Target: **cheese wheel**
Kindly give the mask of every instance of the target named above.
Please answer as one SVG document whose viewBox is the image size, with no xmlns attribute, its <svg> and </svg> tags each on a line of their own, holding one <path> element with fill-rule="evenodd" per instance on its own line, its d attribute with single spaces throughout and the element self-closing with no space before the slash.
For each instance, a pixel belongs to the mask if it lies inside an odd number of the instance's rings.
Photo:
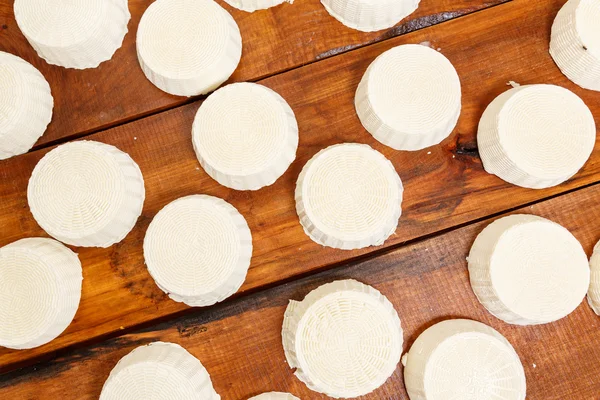
<svg viewBox="0 0 600 400">
<path fill-rule="evenodd" d="M 367 69 L 356 91 L 355 100 L 356 111 L 363 126 L 380 142 L 397 150 L 418 150 L 437 144 L 450 135 L 457 123 L 461 109 L 461 84 L 456 70 L 447 58 L 437 51 L 426 46 L 410 44 L 395 47 L 378 56 Z"/>
<path fill-rule="evenodd" d="M 283 347 L 289 367 L 296 369 L 295 374 L 309 389 L 336 398 L 349 398 L 365 395 L 378 388 L 392 375 L 399 361 L 402 350 L 403 334 L 399 317 L 393 306 L 386 297 L 374 288 L 354 280 L 341 280 L 323 285 L 309 293 L 301 303 L 291 300 L 285 312 L 282 333 Z"/>
<path fill-rule="evenodd" d="M 550 53 L 561 71 L 572 81 L 583 88 L 600 91 L 600 2 L 596 0 L 569 0 L 559 11 L 552 27 L 550 47 Z"/>
<path fill-rule="evenodd" d="M 259 10 L 266 9 L 277 6 L 286 2 L 292 4 L 294 0 L 225 0 L 229 5 L 238 9 L 248 12 L 253 12 Z"/>
<path fill-rule="evenodd" d="M 252 236 L 245 219 L 235 208 L 222 199 L 205 195 L 192 195 L 177 199 L 166 206 L 154 217 L 147 231 L 144 241 L 144 258 L 149 271 L 158 286 L 174 300 L 193 306 L 207 306 L 223 300 L 236 292 L 244 281 L 249 267 L 252 254 Z"/>
<path fill-rule="evenodd" d="M 321 0 L 321 2 L 329 14 L 348 27 L 365 32 L 369 32 L 376 31 L 392 27 L 416 10 L 419 4 L 420 0 Z"/>
<path fill-rule="evenodd" d="M 28 152 L 45 131 L 52 118 L 53 100 L 49 85 L 42 74 L 33 66 L 19 57 L 4 52 L 0 52 L 0 105 L 0 160 Z"/>
<path fill-rule="evenodd" d="M 403 193 L 402 183 L 391 162 L 380 153 L 365 144 L 346 143 L 331 146 L 317 153 L 304 167 L 298 178 L 295 194 L 297 213 L 305 232 L 312 240 L 321 245 L 348 250 L 380 245 L 395 231 L 401 214 L 401 205 Z"/>
<path fill-rule="evenodd" d="M 293 111 L 281 96 L 267 87 L 252 83 L 235 83 L 219 89 L 212 94 L 202 103 L 195 117 L 192 132 L 194 148 L 200 163 L 208 174 L 222 185 L 239 190 L 256 190 L 274 183 L 288 168 L 295 158 L 298 145 L 298 127 Z"/>
<path fill-rule="evenodd" d="M 590 284 L 588 292 L 588 302 L 591 307 L 596 314 L 600 315 L 600 242 L 598 242 L 595 247 L 591 258 L 590 259 L 590 267 L 591 273 L 590 280 Z"/>
<path fill-rule="evenodd" d="M 269 393 L 264 393 L 250 398 L 247 400 L 301 400 L 297 397 L 292 395 L 292 394 L 280 392 L 267 392 Z"/>
<path fill-rule="evenodd" d="M 558 320 L 568 315 L 579 305 L 585 296 L 589 286 L 590 274 L 586 255 L 580 243 L 567 229 L 549 220 L 533 215 L 511 215 L 495 221 L 486 227 L 477 237 L 468 255 L 468 266 L 471 285 L 478 299 L 491 314 L 508 323 L 520 325 L 544 324 Z"/>
<path fill-rule="evenodd" d="M 158 88 L 170 94 L 182 96 L 193 96 L 207 93 L 215 89 L 228 79 L 237 67 L 241 57 L 242 41 L 238 26 L 229 13 L 213 0 L 156 0 L 148 8 L 142 16 L 137 34 L 137 49 L 138 59 L 145 76 Z"/>
<path fill-rule="evenodd" d="M 127 0 L 83 0 L 61 1 L 33 0 L 15 0 L 14 5 L 15 18 L 20 29 L 29 42 L 41 58 L 45 59 L 48 63 L 68 68 L 83 69 L 96 67 L 101 63 L 112 58 L 113 54 L 121 47 L 124 37 L 128 30 L 127 25 L 130 19 Z"/>
<path fill-rule="evenodd" d="M 73 319 L 80 302 L 82 282 L 82 271 L 81 264 L 76 254 L 60 243 L 48 238 L 25 238 L 0 248 L 0 346 L 16 349 L 28 349 L 46 344 L 61 334 L 69 325 Z"/>
<path fill-rule="evenodd" d="M 201 362 L 181 346 L 172 343 L 154 342 L 147 345 L 138 347 L 122 358 L 112 370 L 102 389 L 99 400 L 173 399 L 186 399 L 219 400 L 220 396 L 214 390 L 209 374 Z"/>
<path fill-rule="evenodd" d="M 498 96 L 485 110 L 479 124 L 477 139 L 479 151 L 485 170 L 512 184 L 528 188 L 540 189 L 555 186 L 569 179 L 580 170 L 589 157 L 594 147 L 596 136 L 596 129 L 593 115 L 583 101 L 576 95 L 567 89 L 552 85 L 527 85 L 513 88 Z"/>
<path fill-rule="evenodd" d="M 526 396 L 526 381 L 523 367 L 517 354 L 509 342 L 497 331 L 486 325 L 475 321 L 463 319 L 441 321 L 427 329 L 417 338 L 407 354 L 403 357 L 405 385 L 411 400 L 446 400 L 450 399 L 471 400 L 524 400 Z"/>
<path fill-rule="evenodd" d="M 36 221 L 50 235 L 63 242 L 74 246 L 91 247 L 108 247 L 122 240 L 133 228 L 142 211 L 145 195 L 144 181 L 140 169 L 129 155 L 110 145 L 92 141 L 77 141 L 58 146 L 43 157 L 36 166 L 29 181 L 27 196 L 30 209 Z"/>
</svg>

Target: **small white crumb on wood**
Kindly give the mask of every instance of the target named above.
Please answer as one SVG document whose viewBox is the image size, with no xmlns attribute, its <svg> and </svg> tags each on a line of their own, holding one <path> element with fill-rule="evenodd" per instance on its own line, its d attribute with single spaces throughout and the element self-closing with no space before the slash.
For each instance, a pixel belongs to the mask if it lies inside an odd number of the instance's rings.
<svg viewBox="0 0 600 400">
<path fill-rule="evenodd" d="M 433 153 L 430 151 L 426 153 L 429 155 Z"/>
<path fill-rule="evenodd" d="M 428 47 L 431 47 L 431 42 L 429 41 L 424 41 L 418 44 Z"/>
<path fill-rule="evenodd" d="M 137 140 L 137 137 L 132 138 L 135 140 Z"/>
<path fill-rule="evenodd" d="M 534 369 L 535 368 L 538 366 L 534 363 L 532 364 Z"/>
<path fill-rule="evenodd" d="M 196 166 L 195 170 L 199 170 L 201 168 L 197 167 Z"/>
<path fill-rule="evenodd" d="M 439 53 L 441 50 L 441 48 L 438 47 L 437 50 Z"/>
<path fill-rule="evenodd" d="M 452 158 L 455 159 L 456 158 L 455 155 L 452 155 Z"/>
<path fill-rule="evenodd" d="M 522 86 L 518 83 L 514 81 L 510 80 L 511 81 L 507 82 L 507 86 L 512 86 L 514 88 Z"/>
</svg>

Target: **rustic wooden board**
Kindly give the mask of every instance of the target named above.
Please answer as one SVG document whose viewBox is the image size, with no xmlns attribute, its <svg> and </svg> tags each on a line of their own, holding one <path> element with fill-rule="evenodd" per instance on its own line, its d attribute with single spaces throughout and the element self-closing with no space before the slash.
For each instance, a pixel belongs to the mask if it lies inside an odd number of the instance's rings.
<svg viewBox="0 0 600 400">
<path fill-rule="evenodd" d="M 0 4 L 0 50 L 14 53 L 33 63 L 44 75 L 50 84 L 55 101 L 54 119 L 37 146 L 108 127 L 184 103 L 186 98 L 169 95 L 156 88 L 145 78 L 138 64 L 135 47 L 135 37 L 139 20 L 145 10 L 153 0 L 129 0 L 129 6 L 132 17 L 123 47 L 117 51 L 112 60 L 95 69 L 81 71 L 52 66 L 39 58 L 21 33 L 14 18 L 13 1 L 5 1 Z M 231 81 L 254 80 L 344 52 L 348 50 L 415 30 L 504 2 L 509 0 L 423 0 L 418 10 L 395 27 L 388 30 L 372 33 L 363 33 L 347 28 L 330 16 L 318 0 L 298 0 L 294 5 L 285 4 L 279 7 L 250 14 L 233 8 L 223 2 L 219 1 L 233 16 L 239 25 L 243 39 L 243 58 Z"/>
<path fill-rule="evenodd" d="M 285 362 L 281 342 L 281 326 L 288 299 L 300 300 L 311 290 L 324 283 L 339 279 L 352 278 L 374 286 L 389 298 L 399 313 L 404 331 L 404 352 L 422 331 L 436 322 L 450 318 L 469 318 L 489 324 L 503 334 L 514 346 L 525 368 L 528 390 L 527 398 L 531 400 L 597 399 L 600 392 L 600 346 L 600 317 L 596 316 L 585 301 L 569 316 L 555 323 L 528 327 L 511 326 L 491 316 L 477 301 L 470 287 L 465 258 L 475 237 L 491 220 L 486 220 L 385 254 L 370 260 L 339 268 L 248 296 L 159 325 L 87 348 L 76 350 L 53 362 L 0 377 L 0 399 L 98 399 L 102 386 L 110 371 L 119 359 L 137 346 L 158 340 L 179 343 L 200 359 L 211 375 L 216 391 L 226 400 L 242 400 L 261 392 L 273 390 L 289 391 L 303 399 L 327 399 L 311 391 L 295 378 Z M 589 256 L 600 235 L 600 225 L 589 222 L 600 219 L 600 185 L 591 187 L 522 209 L 517 213 L 531 213 L 552 219 L 566 227 L 580 240 Z M 403 384 L 402 366 L 398 366 L 391 379 L 382 387 L 363 399 L 408 399 Z"/>
<path fill-rule="evenodd" d="M 154 284 L 143 263 L 142 240 L 151 218 L 167 203 L 181 196 L 197 193 L 205 193 L 221 197 L 235 205 L 247 219 L 254 237 L 254 254 L 248 277 L 240 292 L 245 292 L 325 268 L 383 248 L 373 248 L 347 252 L 318 246 L 303 233 L 295 211 L 293 190 L 297 176 L 305 162 L 321 148 L 344 141 L 369 143 L 391 159 L 405 184 L 404 210 L 397 232 L 383 246 L 393 246 L 600 180 L 600 157 L 598 146 L 582 171 L 571 181 L 555 188 L 539 191 L 514 187 L 483 171 L 475 145 L 476 126 L 484 107 L 497 95 L 507 89 L 506 82 L 511 79 L 523 83 L 544 82 L 561 84 L 579 93 L 593 111 L 600 127 L 600 94 L 576 88 L 562 76 L 547 53 L 550 25 L 563 0 L 518 0 L 494 8 L 361 49 L 267 79 L 263 83 L 279 92 L 289 101 L 297 116 L 301 132 L 298 159 L 277 183 L 257 192 L 238 192 L 222 187 L 207 176 L 196 161 L 190 138 L 191 123 L 199 104 L 193 104 L 96 134 L 89 138 L 116 145 L 129 153 L 139 164 L 146 180 L 147 196 L 142 216 L 133 232 L 121 243 L 108 249 L 78 249 L 84 268 L 83 297 L 78 313 L 65 333 L 47 345 L 27 351 L 0 350 L 0 372 L 52 356 L 54 351 L 81 343 L 119 334 L 122 330 L 185 310 L 184 306 L 168 299 Z M 353 93 L 366 67 L 382 51 L 402 43 L 418 43 L 427 40 L 440 49 L 456 66 L 463 83 L 463 112 L 455 133 L 439 146 L 416 152 L 398 152 L 382 146 L 362 129 L 353 109 Z M 26 199 L 27 180 L 35 164 L 47 150 L 41 150 L 0 163 L 0 246 L 27 236 L 46 236 L 30 215 Z"/>
</svg>

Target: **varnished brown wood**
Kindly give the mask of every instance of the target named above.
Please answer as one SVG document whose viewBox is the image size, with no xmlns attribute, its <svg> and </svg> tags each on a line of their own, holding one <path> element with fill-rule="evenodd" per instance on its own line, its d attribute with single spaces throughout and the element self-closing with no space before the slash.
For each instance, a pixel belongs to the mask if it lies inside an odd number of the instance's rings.
<svg viewBox="0 0 600 400">
<path fill-rule="evenodd" d="M 241 293 L 325 268 L 380 249 L 372 248 L 349 252 L 322 247 L 309 240 L 299 225 L 292 192 L 300 169 L 311 156 L 328 145 L 345 141 L 369 143 L 391 159 L 405 185 L 403 212 L 397 231 L 383 246 L 392 246 L 600 180 L 600 157 L 598 146 L 582 171 L 569 182 L 554 188 L 538 191 L 514 187 L 484 172 L 477 154 L 475 139 L 477 122 L 485 106 L 497 95 L 507 89 L 508 79 L 523 83 L 545 82 L 564 85 L 579 94 L 591 108 L 600 127 L 600 93 L 578 89 L 562 76 L 547 53 L 550 25 L 563 0 L 518 0 L 494 8 L 361 49 L 270 78 L 261 82 L 277 91 L 288 100 L 297 116 L 300 128 L 300 145 L 297 159 L 283 177 L 270 187 L 254 192 L 238 192 L 222 187 L 206 175 L 195 158 L 190 139 L 191 123 L 199 104 L 193 104 L 93 135 L 91 139 L 113 144 L 127 152 L 138 162 L 146 180 L 147 196 L 142 216 L 135 229 L 123 242 L 108 249 L 77 249 L 84 267 L 83 297 L 74 321 L 64 334 L 46 346 L 24 351 L 0 350 L 0 372 L 30 363 L 37 357 L 49 357 L 55 350 L 119 333 L 124 329 L 182 311 L 185 307 L 168 299 L 156 286 L 145 268 L 142 255 L 142 241 L 149 222 L 159 209 L 178 197 L 195 193 L 205 193 L 221 197 L 232 203 L 246 218 L 253 233 L 254 251 L 251 268 Z M 361 127 L 354 111 L 353 93 L 367 65 L 383 51 L 401 43 L 417 43 L 429 40 L 455 64 L 463 83 L 463 111 L 456 131 L 439 146 L 416 152 L 398 152 L 380 145 Z M 23 237 L 45 235 L 32 218 L 26 202 L 26 184 L 33 167 L 47 150 L 42 150 L 0 163 L 0 246 Z"/>
<path fill-rule="evenodd" d="M 570 316 L 552 324 L 524 327 L 509 325 L 493 317 L 479 304 L 470 287 L 465 258 L 476 235 L 491 221 L 487 220 L 388 253 L 370 260 L 330 271 L 252 295 L 185 317 L 91 347 L 74 351 L 63 358 L 45 365 L 0 377 L 0 399 L 97 399 L 109 372 L 120 358 L 137 346 L 158 340 L 179 343 L 200 359 L 209 372 L 216 390 L 225 400 L 243 400 L 260 392 L 273 390 L 288 391 L 305 400 L 328 398 L 307 389 L 293 374 L 285 362 L 280 334 L 284 311 L 289 299 L 301 300 L 309 291 L 324 283 L 339 279 L 352 278 L 374 286 L 391 300 L 399 314 L 404 331 L 404 351 L 408 350 L 418 335 L 434 323 L 450 318 L 469 318 L 491 325 L 509 340 L 519 355 L 526 373 L 528 400 L 596 400 L 600 391 L 600 329 L 600 317 L 594 314 L 585 300 Z M 600 235 L 600 226 L 592 221 L 600 219 L 600 184 L 516 211 L 538 215 L 554 220 L 569 229 L 582 244 L 589 256 Z M 402 367 L 398 366 L 392 377 L 378 390 L 361 398 L 384 400 L 408 400 L 403 383 Z"/>
<path fill-rule="evenodd" d="M 153 86 L 144 76 L 138 64 L 135 46 L 135 37 L 139 20 L 145 10 L 153 0 L 129 0 L 129 6 L 132 17 L 123 47 L 117 51 L 112 60 L 101 64 L 99 68 L 81 71 L 53 66 L 40 59 L 21 33 L 14 18 L 13 1 L 4 0 L 0 4 L 0 49 L 22 57 L 40 69 L 50 84 L 55 101 L 53 120 L 44 136 L 38 142 L 37 146 L 115 125 L 125 121 L 182 104 L 187 99 L 166 94 Z M 415 30 L 504 2 L 509 0 L 422 0 L 418 10 L 395 27 L 388 30 L 372 33 L 363 33 L 347 28 L 330 16 L 318 0 L 299 0 L 293 5 L 286 4 L 267 10 L 249 13 L 235 9 L 220 0 L 221 4 L 231 13 L 239 25 L 243 39 L 243 55 L 240 65 L 232 77 L 232 81 L 254 80 L 353 49 L 361 46 Z"/>
</svg>

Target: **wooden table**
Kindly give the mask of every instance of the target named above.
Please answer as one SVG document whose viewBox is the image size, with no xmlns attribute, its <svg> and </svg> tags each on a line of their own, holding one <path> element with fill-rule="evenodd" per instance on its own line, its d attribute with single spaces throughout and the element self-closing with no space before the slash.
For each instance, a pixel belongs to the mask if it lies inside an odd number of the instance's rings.
<svg viewBox="0 0 600 400">
<path fill-rule="evenodd" d="M 443 319 L 461 317 L 476 319 L 495 327 L 514 345 L 525 367 L 529 399 L 600 399 L 600 320 L 584 302 L 574 313 L 556 323 L 532 327 L 514 327 L 494 318 L 478 303 L 469 285 L 465 257 L 477 233 L 496 217 L 509 213 L 521 212 L 544 216 L 564 225 L 581 241 L 588 255 L 600 237 L 600 227 L 595 223 L 600 215 L 600 148 L 598 144 L 584 168 L 568 182 L 546 190 L 531 190 L 512 186 L 484 172 L 477 150 L 475 129 L 484 109 L 494 97 L 508 89 L 507 82 L 559 84 L 575 92 L 588 104 L 600 128 L 600 93 L 581 89 L 562 76 L 548 53 L 550 26 L 564 0 L 423 0 L 417 12 L 390 30 L 366 34 L 346 28 L 328 15 L 318 0 L 303 0 L 250 14 L 236 10 L 221 2 L 239 23 L 244 43 L 242 61 L 230 81 L 256 81 L 277 91 L 290 103 L 301 127 L 297 160 L 274 185 L 255 192 L 239 192 L 217 185 L 198 165 L 191 143 L 191 122 L 203 98 L 179 98 L 159 91 L 145 79 L 135 57 L 135 34 L 140 17 L 151 0 L 129 0 L 132 17 L 124 44 L 111 60 L 92 70 L 78 71 L 50 66 L 37 57 L 16 26 L 11 4 L 0 4 L 0 50 L 10 51 L 33 63 L 48 78 L 56 104 L 52 124 L 31 153 L 0 162 L 0 246 L 29 236 L 47 236 L 34 221 L 26 202 L 26 185 L 34 165 L 54 145 L 82 137 L 115 145 L 135 158 L 145 177 L 147 195 L 142 216 L 128 238 L 108 249 L 76 249 L 82 261 L 84 278 L 81 304 L 72 324 L 62 335 L 47 345 L 24 351 L 0 349 L 0 399 L 97 399 L 103 383 L 116 362 L 136 346 L 158 340 L 180 343 L 201 360 L 211 375 L 215 388 L 224 400 L 241 400 L 267 390 L 289 391 L 306 400 L 326 398 L 308 390 L 285 364 L 280 335 L 283 312 L 289 299 L 299 300 L 318 285 L 339 278 L 354 278 L 376 287 L 390 299 L 402 318 L 405 352 L 422 330 Z M 170 300 L 156 286 L 143 264 L 142 241 L 149 223 L 160 208 L 177 197 L 201 192 L 221 197 L 235 205 L 246 218 L 253 233 L 254 255 L 246 282 L 233 298 L 207 309 L 192 309 Z M 403 213 L 397 231 L 383 246 L 355 251 L 343 251 L 317 246 L 303 232 L 295 212 L 293 189 L 302 165 L 321 148 L 340 142 L 368 143 L 391 160 L 406 186 Z M 362 128 L 354 110 L 353 97 L 357 84 L 370 62 L 384 51 L 400 44 L 428 42 L 450 59 L 461 77 L 464 107 L 455 132 L 438 146 L 415 152 L 395 151 L 378 143 Z M 407 399 L 400 364 L 391 379 L 365 399 Z"/>
</svg>

